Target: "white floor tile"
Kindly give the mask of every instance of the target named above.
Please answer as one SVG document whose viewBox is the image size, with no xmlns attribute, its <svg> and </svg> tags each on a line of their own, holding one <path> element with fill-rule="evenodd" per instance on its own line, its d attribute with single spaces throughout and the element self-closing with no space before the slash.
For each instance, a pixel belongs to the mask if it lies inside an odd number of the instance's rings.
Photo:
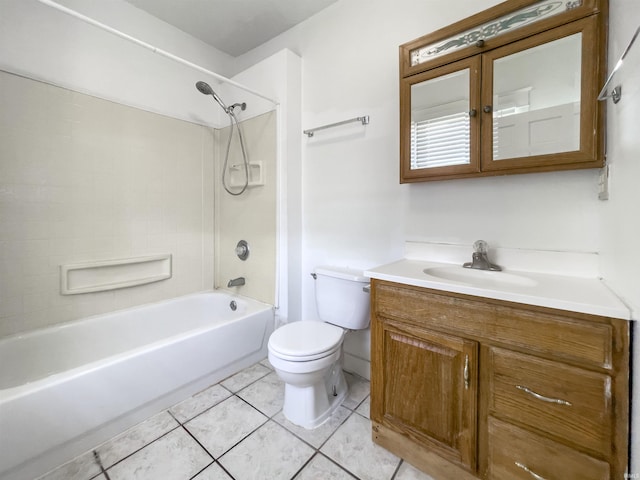
<svg viewBox="0 0 640 480">
<path fill-rule="evenodd" d="M 95 460 L 93 452 L 88 452 L 46 474 L 37 480 L 87 480 L 91 479 L 100 473 L 101 469 Z"/>
<path fill-rule="evenodd" d="M 368 419 L 370 419 L 370 396 L 364 400 L 356 410 L 357 413 Z"/>
<path fill-rule="evenodd" d="M 435 480 L 430 476 L 417 469 L 410 464 L 405 461 L 403 461 L 396 475 L 395 480 Z"/>
<path fill-rule="evenodd" d="M 284 400 L 284 384 L 274 371 L 237 393 L 237 395 L 269 417 L 271 417 L 282 409 Z"/>
<path fill-rule="evenodd" d="M 268 358 L 266 358 L 260 362 L 260 364 L 270 369 L 270 370 L 274 370 L 274 369 L 270 362 L 269 362 Z"/>
<path fill-rule="evenodd" d="M 342 405 L 352 410 L 358 407 L 361 402 L 370 394 L 370 382 L 356 375 L 345 373 L 345 378 L 349 387 L 349 391 Z"/>
<path fill-rule="evenodd" d="M 277 422 L 302 439 L 316 448 L 320 448 L 325 441 L 330 437 L 352 412 L 344 407 L 338 407 L 327 421 L 317 428 L 310 430 L 304 428 L 296 425 L 288 421 L 285 417 L 281 410 L 273 419 Z"/>
<path fill-rule="evenodd" d="M 295 478 L 295 480 L 355 480 L 355 478 L 351 475 L 321 454 L 317 454 L 304 468 Z"/>
<path fill-rule="evenodd" d="M 178 404 L 113 438 L 96 449 L 111 480 L 291 480 L 295 475 L 295 480 L 356 480 L 390 480 L 397 468 L 396 480 L 434 480 L 372 442 L 370 416 L 370 382 L 356 375 L 345 374 L 349 387 L 349 393 L 343 403 L 324 424 L 313 430 L 301 428 L 286 420 L 283 414 L 284 385 L 265 358 L 260 362 Z M 37 480 L 106 480 L 91 452 L 49 473 Z"/>
<path fill-rule="evenodd" d="M 236 480 L 289 480 L 308 460 L 314 454 L 314 450 L 285 429 L 273 421 L 269 421 L 222 457 L 219 461 Z"/>
<path fill-rule="evenodd" d="M 357 414 L 349 417 L 347 421 L 343 424 L 321 449 L 323 453 L 363 480 L 389 480 L 398 466 L 400 459 L 381 447 L 374 444 L 371 438 L 371 422 Z"/>
<path fill-rule="evenodd" d="M 214 406 L 232 395 L 230 391 L 217 384 L 170 408 L 170 411 L 179 422 L 183 423 L 203 412 L 209 408 Z"/>
<path fill-rule="evenodd" d="M 263 377 L 271 372 L 270 369 L 258 363 L 251 366 L 232 376 L 221 382 L 221 385 L 232 392 L 235 393 L 249 385 L 255 381 Z"/>
<path fill-rule="evenodd" d="M 202 470 L 209 464 L 214 461 L 191 436 L 180 427 L 159 439 L 107 470 L 110 480 L 182 480 L 189 479 Z"/>
<path fill-rule="evenodd" d="M 232 478 L 216 463 L 206 468 L 206 469 L 196 476 L 193 480 L 232 480 Z"/>
<path fill-rule="evenodd" d="M 216 459 L 269 419 L 237 397 L 233 396 L 193 419 L 184 425 L 188 430 Z"/>
<path fill-rule="evenodd" d="M 179 426 L 178 422 L 165 411 L 150 418 L 99 446 L 96 450 L 100 456 L 100 460 L 104 468 L 108 468 L 129 455 L 142 448 L 154 440 Z"/>
</svg>

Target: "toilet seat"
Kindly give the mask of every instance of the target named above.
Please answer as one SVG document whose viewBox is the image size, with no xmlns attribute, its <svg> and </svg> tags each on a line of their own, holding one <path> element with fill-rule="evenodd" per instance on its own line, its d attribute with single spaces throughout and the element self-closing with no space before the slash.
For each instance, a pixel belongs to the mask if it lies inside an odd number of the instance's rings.
<svg viewBox="0 0 640 480">
<path fill-rule="evenodd" d="M 337 326 L 322 322 L 314 321 L 299 321 L 290 323 L 279 328 L 271 334 L 268 344 L 268 348 L 271 353 L 281 359 L 296 362 L 306 362 L 329 356 L 340 348 L 344 334 L 344 330 Z"/>
</svg>

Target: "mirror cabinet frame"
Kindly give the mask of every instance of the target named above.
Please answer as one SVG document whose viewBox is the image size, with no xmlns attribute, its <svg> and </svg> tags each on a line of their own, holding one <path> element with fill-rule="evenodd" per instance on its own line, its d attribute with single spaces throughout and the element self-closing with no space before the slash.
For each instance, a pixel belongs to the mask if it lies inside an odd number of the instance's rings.
<svg viewBox="0 0 640 480">
<path fill-rule="evenodd" d="M 541 0 L 509 0 L 469 18 L 400 46 L 400 182 L 404 183 L 486 176 L 602 167 L 604 163 L 604 137 L 605 103 L 597 100 L 598 92 L 606 77 L 606 48 L 608 9 L 608 0 L 575 0 L 571 9 L 520 27 L 415 65 L 411 65 L 411 53 L 416 50 L 446 40 L 526 7 L 534 5 Z M 487 113 L 484 108 L 493 104 L 493 60 L 529 49 L 580 32 L 582 32 L 580 114 L 580 138 L 578 150 L 573 151 L 497 160 L 493 159 L 493 119 L 491 107 Z M 469 67 L 471 74 L 469 89 L 470 109 L 478 113 L 470 118 L 471 159 L 469 164 L 411 169 L 411 87 L 419 83 Z"/>
</svg>

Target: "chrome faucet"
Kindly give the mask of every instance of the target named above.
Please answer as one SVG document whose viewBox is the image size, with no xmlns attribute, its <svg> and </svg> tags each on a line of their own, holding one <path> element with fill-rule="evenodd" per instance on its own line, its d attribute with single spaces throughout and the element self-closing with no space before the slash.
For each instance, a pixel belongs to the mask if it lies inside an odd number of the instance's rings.
<svg viewBox="0 0 640 480">
<path fill-rule="evenodd" d="M 228 281 L 227 287 L 230 287 L 241 286 L 245 285 L 245 278 L 243 277 L 237 277 L 239 278 L 232 279 Z"/>
<path fill-rule="evenodd" d="M 493 264 L 487 259 L 488 245 L 485 241 L 481 240 L 477 240 L 473 245 L 474 251 L 472 258 L 472 262 L 467 262 L 463 264 L 463 268 L 469 268 L 483 270 L 496 271 L 500 271 L 503 269 L 499 266 Z"/>
</svg>

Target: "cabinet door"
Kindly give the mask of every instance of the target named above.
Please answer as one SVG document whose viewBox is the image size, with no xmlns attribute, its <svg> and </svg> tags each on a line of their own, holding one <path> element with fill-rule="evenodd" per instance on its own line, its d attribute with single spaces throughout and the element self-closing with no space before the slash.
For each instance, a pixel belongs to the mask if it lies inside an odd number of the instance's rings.
<svg viewBox="0 0 640 480">
<path fill-rule="evenodd" d="M 438 68 L 401 80 L 401 182 L 419 181 L 424 178 L 478 172 L 480 168 L 479 154 L 480 150 L 480 114 L 477 109 L 480 102 L 480 58 L 476 57 Z"/>
<path fill-rule="evenodd" d="M 477 342 L 388 321 L 374 324 L 374 341 L 380 342 L 372 354 L 372 370 L 380 372 L 372 386 L 372 410 L 372 419 L 400 432 L 444 457 L 475 470 L 476 464 Z"/>
<path fill-rule="evenodd" d="M 597 100 L 600 76 L 596 50 L 597 20 L 593 16 L 502 47 L 483 54 L 482 117 L 482 172 L 503 171 L 514 169 L 554 169 L 572 165 L 576 168 L 582 164 L 587 167 L 602 166 L 601 144 L 597 129 L 600 106 Z"/>
</svg>

